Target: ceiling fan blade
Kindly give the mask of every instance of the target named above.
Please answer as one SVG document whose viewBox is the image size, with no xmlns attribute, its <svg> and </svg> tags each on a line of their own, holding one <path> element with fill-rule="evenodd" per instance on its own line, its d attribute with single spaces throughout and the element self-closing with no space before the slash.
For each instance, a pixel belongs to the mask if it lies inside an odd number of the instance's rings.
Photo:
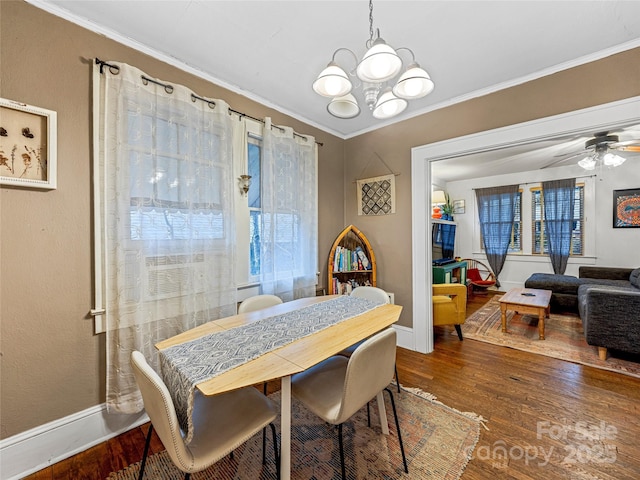
<svg viewBox="0 0 640 480">
<path fill-rule="evenodd" d="M 617 147 L 616 150 L 634 152 L 640 152 L 640 145 L 628 145 L 630 146 L 625 146 Z"/>
<path fill-rule="evenodd" d="M 549 168 L 559 164 L 584 155 L 586 156 L 586 152 L 577 152 L 579 153 L 560 155 L 554 157 L 565 157 L 563 158 L 558 158 L 540 167 L 542 169 Z"/>
<path fill-rule="evenodd" d="M 563 158 L 567 159 L 584 154 L 585 154 L 586 150 L 583 149 L 583 150 L 576 152 L 577 151 L 554 155 L 554 158 Z"/>
</svg>

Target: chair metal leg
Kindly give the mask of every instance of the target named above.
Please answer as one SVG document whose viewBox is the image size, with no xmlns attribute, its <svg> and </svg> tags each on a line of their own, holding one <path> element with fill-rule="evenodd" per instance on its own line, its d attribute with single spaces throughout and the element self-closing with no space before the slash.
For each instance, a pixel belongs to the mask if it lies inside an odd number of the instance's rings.
<svg viewBox="0 0 640 480">
<path fill-rule="evenodd" d="M 262 462 L 263 466 L 266 462 L 265 450 L 266 448 L 266 426 L 262 431 L 262 449 L 263 455 Z M 266 397 L 267 395 L 267 382 L 263 382 L 263 392 Z"/>
<path fill-rule="evenodd" d="M 368 425 L 369 429 L 371 427 L 370 410 L 370 405 L 368 401 L 367 403 L 367 415 Z"/>
<path fill-rule="evenodd" d="M 151 424 L 150 424 L 148 433 L 146 439 L 144 451 L 139 474 L 138 479 L 138 480 L 142 480 L 144 473 L 146 462 L 150 445 L 151 438 L 153 429 L 153 425 Z"/>
<path fill-rule="evenodd" d="M 455 327 L 455 328 L 460 341 L 464 340 L 463 339 L 461 328 L 462 327 L 458 324 L 457 324 L 453 326 Z"/>
<path fill-rule="evenodd" d="M 393 395 L 390 389 L 386 388 L 384 389 L 389 393 L 390 397 L 396 425 L 398 436 L 404 467 L 405 473 L 409 473 L 403 444 L 400 427 L 399 420 L 397 412 Z"/>
<path fill-rule="evenodd" d="M 184 480 L 190 480 L 190 473 L 186 472 L 188 473 L 185 473 L 185 475 Z"/>
<path fill-rule="evenodd" d="M 279 480 L 280 478 L 280 458 L 278 446 L 277 435 L 275 426 L 272 422 L 270 425 L 272 433 L 273 439 L 274 453 L 276 468 L 276 475 Z M 264 449 L 263 451 L 263 457 L 264 455 Z"/>
<path fill-rule="evenodd" d="M 394 366 L 395 371 L 395 375 L 397 386 L 398 393 L 402 392 L 401 391 L 400 387 L 400 383 L 397 369 L 397 365 Z"/>
<path fill-rule="evenodd" d="M 338 426 L 339 442 L 339 450 L 340 454 L 341 466 L 342 480 L 346 480 L 346 474 L 344 454 L 343 439 L 343 424 L 339 424 Z"/>
</svg>

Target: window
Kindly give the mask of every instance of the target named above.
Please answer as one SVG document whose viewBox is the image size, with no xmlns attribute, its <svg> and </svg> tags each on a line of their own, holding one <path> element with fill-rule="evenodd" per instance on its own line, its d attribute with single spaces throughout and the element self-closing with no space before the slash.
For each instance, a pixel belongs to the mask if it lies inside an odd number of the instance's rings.
<svg viewBox="0 0 640 480">
<path fill-rule="evenodd" d="M 256 277 L 260 275 L 261 236 L 261 218 L 262 214 L 261 205 L 261 168 L 262 146 L 261 139 L 252 135 L 248 135 L 248 173 L 252 178 L 252 186 L 248 193 L 249 219 L 250 224 L 249 229 L 249 273 L 250 277 Z"/>
<path fill-rule="evenodd" d="M 522 201 L 522 190 L 519 190 L 516 199 L 514 215 L 514 222 L 512 231 L 511 236 L 511 241 L 509 245 L 508 252 L 516 252 L 520 253 L 522 250 L 522 244 L 521 240 L 522 232 L 522 217 L 521 213 Z"/>
<path fill-rule="evenodd" d="M 129 112 L 128 121 L 129 165 L 131 174 L 129 178 L 130 210 L 130 240 L 203 240 L 220 239 L 224 237 L 224 220 L 222 207 L 220 182 L 224 175 L 222 166 L 210 161 L 201 160 L 215 158 L 220 148 L 220 137 L 209 131 L 200 130 L 163 118 L 161 111 L 154 116 Z M 184 162 L 185 154 L 200 159 L 193 162 Z M 155 132 L 155 135 L 140 135 L 141 132 Z"/>
<path fill-rule="evenodd" d="M 542 188 L 540 187 L 531 188 L 532 202 L 532 254 L 544 254 L 548 253 L 548 245 L 544 230 L 544 210 Z M 575 186 L 574 203 L 574 218 L 570 256 L 584 255 L 584 223 L 585 219 L 584 208 L 584 184 L 579 184 Z"/>
<path fill-rule="evenodd" d="M 522 253 L 522 217 L 521 213 L 522 207 L 522 189 L 517 193 L 514 214 L 514 221 L 511 233 L 511 238 L 508 249 L 509 253 Z M 480 233 L 480 241 L 481 249 L 484 250 L 484 242 L 482 237 L 482 233 Z"/>
<path fill-rule="evenodd" d="M 314 137 L 297 135 L 288 127 L 272 126 L 269 118 L 262 124 L 245 119 L 246 129 L 241 150 L 246 152 L 238 171 L 243 171 L 252 177 L 248 195 L 237 204 L 238 233 L 237 251 L 239 258 L 237 277 L 249 285 L 259 284 L 260 292 L 278 295 L 285 301 L 303 296 L 313 295 L 317 281 L 317 153 Z"/>
<path fill-rule="evenodd" d="M 261 250 L 265 248 L 274 250 L 276 268 L 278 272 L 289 271 L 293 273 L 296 265 L 295 252 L 299 247 L 296 243 L 299 239 L 299 218 L 296 212 L 286 210 L 276 213 L 274 217 L 273 245 L 262 245 L 263 242 L 269 242 L 261 229 L 271 232 L 271 216 L 263 214 L 261 192 L 261 172 L 263 151 L 262 138 L 249 134 L 248 139 L 248 173 L 251 177 L 251 187 L 248 193 L 249 219 L 249 277 L 258 277 L 263 269 L 267 272 L 271 272 L 272 268 L 271 264 L 264 265 L 261 256 Z"/>
</svg>

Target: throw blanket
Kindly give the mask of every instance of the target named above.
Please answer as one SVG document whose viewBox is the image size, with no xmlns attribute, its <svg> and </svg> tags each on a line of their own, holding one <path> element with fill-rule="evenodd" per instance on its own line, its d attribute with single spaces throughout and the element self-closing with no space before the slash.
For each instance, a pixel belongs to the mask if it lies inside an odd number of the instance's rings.
<svg viewBox="0 0 640 480">
<path fill-rule="evenodd" d="M 321 302 L 287 313 L 270 317 L 232 329 L 207 335 L 195 340 L 161 350 L 159 356 L 162 377 L 171 394 L 181 427 L 186 434 L 186 444 L 190 443 L 193 435 L 192 412 L 196 385 L 281 347 L 343 321 L 374 309 L 380 304 L 369 300 L 347 296 L 342 296 L 337 298 Z"/>
</svg>

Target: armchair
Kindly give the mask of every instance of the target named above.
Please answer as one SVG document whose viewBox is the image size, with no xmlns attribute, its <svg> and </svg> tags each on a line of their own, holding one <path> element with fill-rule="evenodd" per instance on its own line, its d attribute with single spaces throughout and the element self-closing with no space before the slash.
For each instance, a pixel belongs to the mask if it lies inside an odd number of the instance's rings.
<svg viewBox="0 0 640 480">
<path fill-rule="evenodd" d="M 466 318 L 467 286 L 460 284 L 433 284 L 433 294 L 432 298 L 433 310 L 433 326 L 446 325 L 454 325 L 459 338 L 462 342 L 463 338 L 460 325 L 464 323 Z"/>
</svg>

